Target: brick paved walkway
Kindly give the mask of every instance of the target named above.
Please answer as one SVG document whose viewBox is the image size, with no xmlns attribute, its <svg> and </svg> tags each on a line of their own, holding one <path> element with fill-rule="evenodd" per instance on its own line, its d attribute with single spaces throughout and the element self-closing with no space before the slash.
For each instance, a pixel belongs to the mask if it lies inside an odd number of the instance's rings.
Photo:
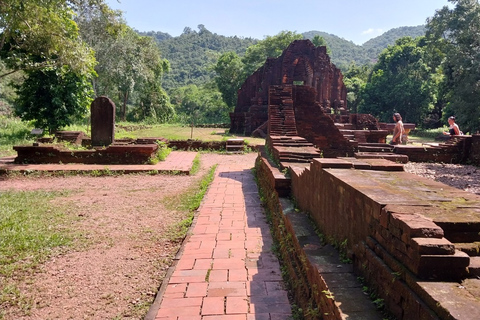
<svg viewBox="0 0 480 320">
<path fill-rule="evenodd" d="M 279 320 L 290 319 L 291 310 L 286 291 L 283 287 L 279 262 L 271 250 L 272 240 L 263 210 L 260 204 L 257 188 L 251 170 L 253 163 L 243 164 L 233 161 L 229 164 L 220 164 L 217 168 L 215 178 L 200 207 L 191 232 L 184 245 L 178 261 L 162 287 L 154 305 L 153 320 L 254 320 Z"/>
</svg>

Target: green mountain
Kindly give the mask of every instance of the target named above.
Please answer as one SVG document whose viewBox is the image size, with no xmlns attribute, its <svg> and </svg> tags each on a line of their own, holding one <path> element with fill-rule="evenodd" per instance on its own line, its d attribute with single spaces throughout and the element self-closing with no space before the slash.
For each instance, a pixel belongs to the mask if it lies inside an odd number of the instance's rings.
<svg viewBox="0 0 480 320">
<path fill-rule="evenodd" d="M 310 31 L 301 34 L 307 39 L 312 39 L 317 35 L 323 37 L 331 51 L 331 58 L 332 62 L 342 69 L 346 67 L 353 61 L 356 65 L 361 65 L 369 63 L 374 63 L 381 52 L 390 45 L 393 45 L 397 39 L 407 36 L 414 37 L 425 35 L 426 30 L 424 25 L 411 27 L 401 27 L 392 29 L 377 37 L 373 38 L 361 45 L 357 45 L 352 42 L 331 34 L 319 31 Z"/>
<path fill-rule="evenodd" d="M 203 85 L 216 75 L 212 68 L 216 63 L 220 55 L 226 52 L 233 51 L 239 55 L 243 55 L 247 47 L 259 41 L 253 38 L 227 37 L 213 33 L 206 29 L 203 25 L 198 25 L 199 32 L 187 27 L 179 37 L 172 37 L 166 33 L 156 32 L 141 33 L 139 34 L 152 36 L 156 39 L 162 53 L 162 57 L 170 61 L 171 69 L 170 73 L 164 75 L 163 85 L 166 90 L 190 84 Z"/>
<path fill-rule="evenodd" d="M 256 43 L 258 39 L 237 37 L 227 37 L 210 32 L 202 25 L 198 25 L 198 32 L 187 27 L 180 36 L 174 37 L 162 32 L 140 32 L 140 34 L 154 37 L 157 41 L 164 58 L 168 59 L 171 65 L 171 73 L 164 75 L 163 84 L 167 90 L 190 84 L 200 85 L 210 81 L 215 75 L 212 67 L 222 53 L 233 51 L 242 56 L 248 46 Z M 380 52 L 389 45 L 393 45 L 397 39 L 406 36 L 417 37 L 425 34 L 425 26 L 418 26 L 414 27 L 403 27 L 392 29 L 379 36 L 368 41 L 361 46 L 332 34 L 319 31 L 311 31 L 302 33 L 305 39 L 312 39 L 317 35 L 323 37 L 331 51 L 331 60 L 338 67 L 344 70 L 353 62 L 357 65 L 362 65 L 375 62 Z"/>
</svg>

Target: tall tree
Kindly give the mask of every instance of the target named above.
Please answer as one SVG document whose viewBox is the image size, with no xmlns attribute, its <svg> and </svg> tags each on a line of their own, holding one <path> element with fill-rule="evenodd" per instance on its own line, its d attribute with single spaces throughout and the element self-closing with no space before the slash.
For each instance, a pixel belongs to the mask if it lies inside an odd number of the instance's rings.
<svg viewBox="0 0 480 320">
<path fill-rule="evenodd" d="M 424 37 L 415 38 L 405 37 L 397 40 L 394 46 L 390 46 L 382 52 L 377 63 L 375 64 L 370 78 L 363 91 L 362 97 L 363 101 L 359 108 L 359 112 L 372 114 L 379 117 L 384 121 L 390 121 L 391 117 L 394 112 L 400 112 L 405 122 L 413 122 L 422 127 L 424 118 L 433 107 L 435 92 L 431 77 L 431 70 L 424 60 L 425 50 Z"/>
<path fill-rule="evenodd" d="M 14 113 L 24 120 L 33 120 L 36 127 L 46 129 L 51 133 L 59 129 L 74 123 L 84 117 L 92 100 L 93 94 L 91 84 L 88 78 L 84 73 L 75 72 L 69 67 L 65 66 L 61 68 L 53 68 L 38 70 L 32 70 L 26 71 L 26 78 L 22 84 L 17 86 L 17 96 Z"/>
<path fill-rule="evenodd" d="M 173 109 L 169 104 L 169 100 L 161 84 L 163 74 L 169 70 L 169 62 L 161 57 L 160 51 L 154 39 L 148 36 L 141 36 L 134 30 L 127 26 L 123 20 L 121 13 L 117 11 L 92 9 L 87 7 L 80 12 L 76 20 L 79 24 L 82 38 L 94 49 L 97 61 L 96 69 L 98 76 L 93 82 L 96 95 L 107 95 L 120 105 L 120 118 L 125 121 L 127 117 L 127 105 L 134 105 L 131 109 L 133 119 L 140 120 L 147 118 L 163 121 L 173 114 Z"/>
<path fill-rule="evenodd" d="M 327 54 L 330 56 L 332 54 L 331 50 L 328 46 L 326 41 L 323 37 L 319 35 L 315 35 L 312 40 L 312 42 L 316 47 L 321 46 L 325 46 L 327 49 Z"/>
<path fill-rule="evenodd" d="M 184 123 L 203 123 L 223 123 L 228 122 L 229 117 L 228 116 L 229 109 L 226 104 L 222 101 L 220 93 L 216 90 L 214 82 L 199 87 L 193 84 L 175 89 L 172 91 L 171 96 L 172 102 L 176 108 L 177 120 Z"/>
<path fill-rule="evenodd" d="M 446 87 L 449 102 L 446 108 L 445 117 L 454 114 L 463 131 L 477 132 L 480 128 L 480 3 L 476 0 L 448 0 L 456 6 L 452 8 L 445 6 L 427 21 L 427 37 L 435 47 L 439 48 L 446 55 L 443 64 L 443 69 L 446 79 Z"/>
<path fill-rule="evenodd" d="M 82 72 L 89 73 L 91 60 L 91 50 L 80 40 L 77 25 L 73 20 L 76 10 L 81 6 L 95 6 L 104 7 L 103 0 L 51 0 L 47 1 L 39 0 L 2 0 L 0 4 L 0 57 L 10 70 L 0 75 L 0 78 L 14 72 L 21 70 L 37 70 L 47 67 L 62 67 L 67 64 L 75 72 Z"/>
<path fill-rule="evenodd" d="M 218 89 L 221 92 L 223 101 L 233 110 L 237 101 L 237 91 L 244 80 L 243 68 L 243 64 L 239 56 L 233 52 L 228 52 L 220 56 L 214 68 L 217 75 L 215 79 Z"/>
<path fill-rule="evenodd" d="M 245 79 L 263 65 L 267 58 L 274 58 L 279 57 L 286 48 L 295 40 L 303 39 L 303 35 L 288 31 L 283 31 L 274 36 L 268 36 L 263 40 L 260 41 L 256 44 L 248 47 L 242 59 L 244 66 L 244 73 Z"/>
<path fill-rule="evenodd" d="M 356 66 L 353 62 L 343 74 L 344 78 L 343 77 L 344 83 L 347 89 L 347 100 L 349 108 L 352 112 L 357 113 L 358 111 L 358 107 L 362 100 L 362 93 L 366 85 L 372 66 L 370 65 Z"/>
</svg>

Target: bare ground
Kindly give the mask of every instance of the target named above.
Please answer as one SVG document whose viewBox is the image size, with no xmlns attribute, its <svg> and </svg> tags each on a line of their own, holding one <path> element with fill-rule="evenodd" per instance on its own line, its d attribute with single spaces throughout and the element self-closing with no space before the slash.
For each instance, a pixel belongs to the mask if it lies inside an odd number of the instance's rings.
<svg viewBox="0 0 480 320">
<path fill-rule="evenodd" d="M 405 171 L 413 173 L 448 185 L 468 192 L 480 195 L 480 168 L 475 166 L 469 165 L 434 163 L 418 163 L 410 162 L 405 165 Z"/>
<path fill-rule="evenodd" d="M 127 175 L 115 177 L 94 177 L 80 176 L 37 178 L 27 177 L 17 177 L 0 180 L 0 190 L 70 190 L 70 196 L 55 200 L 67 203 L 68 213 L 79 218 L 71 227 L 81 233 L 88 244 L 52 258 L 35 273 L 25 278 L 20 285 L 21 293 L 34 304 L 28 313 L 16 308 L 6 310 L 5 320 L 23 319 L 141 319 L 147 312 L 180 244 L 172 242 L 164 234 L 170 226 L 183 219 L 184 214 L 178 211 L 166 209 L 164 202 L 165 198 L 183 193 L 197 182 L 204 173 L 215 163 L 227 163 L 233 161 L 249 161 L 253 167 L 255 154 L 234 157 L 214 154 L 203 154 L 201 171 L 196 176 L 169 176 Z M 407 171 L 436 180 L 467 191 L 480 194 L 480 168 L 472 166 L 424 163 L 408 163 L 405 167 Z"/>
<path fill-rule="evenodd" d="M 68 214 L 77 216 L 76 222 L 71 227 L 81 235 L 82 244 L 74 250 L 55 256 L 34 273 L 24 278 L 19 287 L 25 299 L 32 302 L 31 310 L 25 312 L 16 307 L 5 311 L 4 320 L 31 319 L 140 319 L 144 317 L 181 243 L 172 242 L 165 234 L 169 227 L 185 218 L 185 213 L 165 208 L 164 198 L 181 194 L 197 183 L 213 164 L 232 161 L 232 156 L 207 154 L 201 156 L 201 171 L 194 176 L 148 175 L 131 175 L 98 177 L 80 176 L 34 178 L 21 176 L 0 180 L 0 190 L 70 190 L 69 196 L 55 199 L 66 205 Z M 254 165 L 255 154 L 240 156 Z"/>
</svg>

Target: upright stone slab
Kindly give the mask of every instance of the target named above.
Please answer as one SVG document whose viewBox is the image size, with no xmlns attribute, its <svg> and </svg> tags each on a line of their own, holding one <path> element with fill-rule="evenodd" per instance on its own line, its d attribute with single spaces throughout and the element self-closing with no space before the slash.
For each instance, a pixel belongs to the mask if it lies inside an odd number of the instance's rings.
<svg viewBox="0 0 480 320">
<path fill-rule="evenodd" d="M 115 105 L 113 101 L 107 97 L 103 96 L 95 98 L 91 105 L 91 134 L 92 146 L 108 146 L 114 142 L 115 114 Z"/>
</svg>

